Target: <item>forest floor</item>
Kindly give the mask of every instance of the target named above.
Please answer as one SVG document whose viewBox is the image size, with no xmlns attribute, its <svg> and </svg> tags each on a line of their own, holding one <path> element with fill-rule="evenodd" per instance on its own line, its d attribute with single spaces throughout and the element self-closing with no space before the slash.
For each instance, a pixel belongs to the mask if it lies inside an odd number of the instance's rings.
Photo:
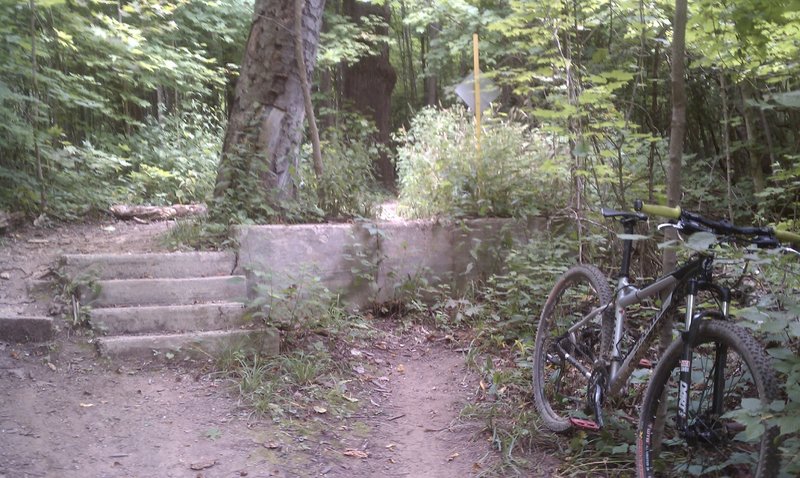
<svg viewBox="0 0 800 478">
<path fill-rule="evenodd" d="M 22 345 L 0 342 L 0 478 L 55 477 L 171 477 L 204 478 L 227 477 L 454 477 L 493 476 L 500 458 L 490 445 L 484 422 L 460 418 L 462 407 L 483 399 L 478 374 L 467 367 L 461 344 L 418 323 L 401 329 L 396 322 L 372 318 L 371 332 L 360 341 L 338 345 L 350 353 L 347 386 L 350 400 L 357 405 L 354 414 L 336 414 L 322 406 L 277 420 L 257 415 L 239 396 L 237 383 L 208 363 L 114 363 L 96 356 L 89 333 L 73 333 L 63 322 L 55 342 L 45 345 Z M 110 221 L 46 228 L 28 228 L 0 238 L 0 308 L 21 315 L 58 314 L 58 304 L 28 301 L 23 281 L 46 277 L 60 253 L 163 251 L 158 239 L 173 223 L 138 224 Z M 552 476 L 558 462 L 544 454 L 528 458 L 538 467 L 535 476 Z"/>
</svg>

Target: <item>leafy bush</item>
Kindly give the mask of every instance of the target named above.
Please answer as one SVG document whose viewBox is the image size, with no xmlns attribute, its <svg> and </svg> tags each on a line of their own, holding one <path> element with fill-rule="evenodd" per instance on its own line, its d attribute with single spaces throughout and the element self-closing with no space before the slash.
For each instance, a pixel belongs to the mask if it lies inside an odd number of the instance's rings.
<svg viewBox="0 0 800 478">
<path fill-rule="evenodd" d="M 373 171 L 374 158 L 380 153 L 370 138 L 371 129 L 358 130 L 354 133 L 333 129 L 326 132 L 322 139 L 323 175 L 318 180 L 308 168 L 303 169 L 304 175 L 303 182 L 308 184 L 313 192 L 313 199 L 326 218 L 374 217 L 378 196 L 375 177 Z M 305 164 L 311 163 L 309 157 Z"/>
<path fill-rule="evenodd" d="M 768 417 L 768 422 L 779 425 L 783 451 L 782 476 L 800 476 L 800 298 L 800 259 L 795 255 L 778 256 L 771 254 L 760 259 L 757 273 L 749 276 L 748 281 L 753 288 L 748 296 L 752 302 L 751 306 L 738 311 L 737 315 L 743 320 L 741 324 L 754 330 L 769 345 L 768 352 L 773 358 L 782 388 L 782 397 L 771 405 L 769 410 L 755 409 L 754 425 L 758 431 L 761 417 Z M 747 423 L 746 417 L 742 417 L 743 423 Z"/>
<path fill-rule="evenodd" d="M 221 118 L 214 112 L 195 111 L 166 117 L 160 124 L 151 118 L 130 141 L 130 170 L 122 180 L 127 190 L 127 202 L 162 205 L 177 203 L 203 202 L 212 192 L 216 176 L 216 170 L 221 151 L 223 131 Z"/>
<path fill-rule="evenodd" d="M 437 215 L 506 217 L 538 214 L 565 205 L 569 187 L 569 172 L 567 168 L 550 160 L 546 155 L 547 148 L 541 134 L 513 121 L 489 118 L 485 124 L 481 139 L 480 154 L 475 149 L 473 125 L 464 108 L 453 108 L 445 110 L 425 109 L 415 117 L 408 131 L 402 131 L 399 136 L 398 163 L 400 187 L 400 211 L 411 217 L 427 217 Z"/>
</svg>

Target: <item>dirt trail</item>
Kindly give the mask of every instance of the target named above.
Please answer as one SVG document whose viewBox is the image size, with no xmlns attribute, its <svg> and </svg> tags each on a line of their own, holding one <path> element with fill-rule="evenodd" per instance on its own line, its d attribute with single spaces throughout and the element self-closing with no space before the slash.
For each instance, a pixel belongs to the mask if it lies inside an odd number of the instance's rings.
<svg viewBox="0 0 800 478">
<path fill-rule="evenodd" d="M 233 383 L 210 371 L 206 364 L 154 365 L 109 363 L 96 357 L 87 337 L 67 337 L 63 330 L 54 346 L 21 346 L 0 342 L 0 478 L 54 477 L 72 478 L 163 477 L 167 478 L 266 477 L 473 477 L 489 469 L 497 458 L 488 447 L 481 423 L 459 420 L 458 415 L 464 404 L 476 400 L 478 377 L 464 367 L 464 356 L 420 326 L 401 333 L 385 323 L 375 323 L 379 337 L 351 351 L 353 392 L 360 406 L 356 416 L 340 420 L 326 415 L 297 417 L 293 429 L 254 415 L 239 402 Z M 141 252 L 159 249 L 155 236 L 166 230 L 170 224 L 134 225 L 111 222 L 45 230 L 30 230 L 0 239 L 0 272 L 9 271 L 11 279 L 0 282 L 0 306 L 19 311 L 47 310 L 51 305 L 29 303 L 20 284 L 21 279 L 42 277 L 60 252 Z M 365 458 L 344 455 L 347 449 L 362 452 Z"/>
<path fill-rule="evenodd" d="M 488 451 L 479 424 L 460 421 L 457 417 L 464 404 L 474 400 L 477 387 L 474 375 L 466 370 L 463 355 L 455 352 L 437 347 L 432 349 L 412 350 L 404 367 L 406 373 L 395 381 L 391 402 L 392 417 L 401 417 L 378 428 L 398 441 L 396 449 L 398 469 L 402 470 L 401 476 L 418 477 L 471 476 L 483 469 L 485 462 L 494 458 Z"/>
<path fill-rule="evenodd" d="M 385 349 L 364 350 L 366 367 L 382 376 L 364 381 L 370 385 L 352 391 L 362 405 L 356 416 L 340 422 L 326 417 L 306 417 L 307 422 L 299 426 L 308 432 L 288 431 L 267 419 L 257 419 L 237 401 L 233 383 L 196 368 L 152 365 L 139 369 L 128 366 L 98 362 L 89 349 L 72 342 L 57 356 L 46 348 L 26 348 L 0 343 L 0 477 L 122 478 L 127 477 L 203 478 L 222 477 L 314 477 L 471 477 L 487 469 L 495 458 L 488 448 L 480 424 L 457 419 L 463 405 L 474 398 L 476 379 L 464 366 L 463 354 L 420 340 L 420 335 L 387 336 Z M 363 451 L 368 458 L 344 456 L 347 449 Z"/>
</svg>

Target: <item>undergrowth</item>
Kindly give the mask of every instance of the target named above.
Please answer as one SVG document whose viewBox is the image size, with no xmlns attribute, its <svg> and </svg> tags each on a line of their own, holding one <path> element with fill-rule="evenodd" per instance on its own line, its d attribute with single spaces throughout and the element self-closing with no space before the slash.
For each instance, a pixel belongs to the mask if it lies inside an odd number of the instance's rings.
<svg viewBox="0 0 800 478">
<path fill-rule="evenodd" d="M 372 336 L 372 328 L 362 316 L 346 311 L 337 298 L 321 285 L 320 278 L 303 269 L 291 277 L 273 277 L 268 272 L 249 271 L 258 279 L 254 299 L 247 304 L 248 316 L 259 326 L 276 328 L 280 331 L 283 354 L 276 356 L 267 356 L 242 348 L 227 350 L 218 357 L 217 365 L 236 385 L 240 398 L 259 416 L 268 418 L 281 425 L 303 429 L 311 419 L 344 418 L 353 414 L 358 408 L 358 400 L 354 396 L 349 384 L 353 378 L 348 355 L 351 345 Z"/>
</svg>

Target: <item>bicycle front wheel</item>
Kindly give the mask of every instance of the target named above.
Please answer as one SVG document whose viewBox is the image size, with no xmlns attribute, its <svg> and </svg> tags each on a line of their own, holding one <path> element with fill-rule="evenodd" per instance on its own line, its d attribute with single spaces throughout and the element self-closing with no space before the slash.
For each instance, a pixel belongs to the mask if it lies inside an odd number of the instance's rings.
<svg viewBox="0 0 800 478">
<path fill-rule="evenodd" d="M 579 265 L 573 267 L 560 277 L 549 295 L 542 312 L 536 334 L 533 362 L 533 386 L 534 404 L 545 426 L 556 433 L 572 428 L 571 418 L 586 418 L 592 413 L 587 394 L 595 361 L 599 359 L 603 351 L 610 348 L 613 316 L 608 309 L 600 309 L 610 302 L 612 295 L 604 276 L 595 266 Z"/>
<path fill-rule="evenodd" d="M 691 365 L 691 384 L 688 394 L 686 424 L 679 429 L 677 420 L 680 365 L 683 345 L 680 340 L 673 343 L 667 350 L 654 371 L 646 392 L 641 411 L 637 440 L 636 462 L 638 477 L 706 476 L 711 477 L 770 477 L 778 475 L 780 457 L 776 440 L 778 432 L 777 426 L 765 427 L 756 414 L 778 396 L 777 380 L 769 358 L 757 341 L 745 330 L 725 321 L 710 320 L 700 323 Z M 749 429 L 745 422 L 752 422 Z"/>
</svg>

